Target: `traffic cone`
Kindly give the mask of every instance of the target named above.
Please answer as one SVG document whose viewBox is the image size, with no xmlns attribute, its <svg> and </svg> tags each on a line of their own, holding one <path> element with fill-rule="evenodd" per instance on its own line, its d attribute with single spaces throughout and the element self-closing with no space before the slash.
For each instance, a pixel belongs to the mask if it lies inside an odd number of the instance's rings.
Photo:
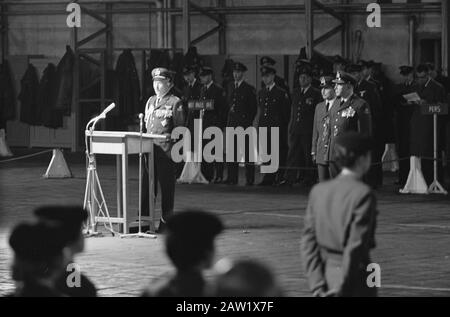
<svg viewBox="0 0 450 317">
<path fill-rule="evenodd" d="M 411 165 L 409 175 L 406 184 L 404 188 L 400 190 L 400 193 L 405 194 L 427 194 L 429 193 L 427 184 L 422 173 L 421 168 L 421 161 L 419 157 L 412 156 L 410 160 Z"/>
<path fill-rule="evenodd" d="M 188 159 L 187 159 L 181 174 L 177 182 L 181 184 L 209 184 L 209 183 L 203 175 L 201 171 L 201 163 L 197 162 L 196 163 L 194 159 L 191 159 L 195 156 L 193 152 L 189 152 L 188 155 Z"/>
<path fill-rule="evenodd" d="M 383 155 L 382 157 L 383 167 L 383 171 L 397 172 L 399 169 L 398 157 L 396 152 L 395 145 L 393 144 L 386 144 L 385 150 Z"/>
<path fill-rule="evenodd" d="M 11 151 L 7 144 L 6 139 L 6 134 L 4 129 L 0 129 L 0 157 L 8 157 L 13 156 L 12 152 Z"/>
<path fill-rule="evenodd" d="M 58 149 L 54 149 L 53 151 L 53 155 L 50 163 L 46 172 L 43 176 L 45 178 L 71 178 L 73 177 L 71 172 L 64 158 L 62 151 Z"/>
</svg>

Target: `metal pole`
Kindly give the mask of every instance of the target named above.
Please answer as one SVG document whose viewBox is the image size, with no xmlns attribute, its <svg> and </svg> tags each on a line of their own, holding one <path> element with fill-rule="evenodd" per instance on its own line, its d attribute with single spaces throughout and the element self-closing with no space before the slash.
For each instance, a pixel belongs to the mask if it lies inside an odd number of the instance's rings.
<svg viewBox="0 0 450 317">
<path fill-rule="evenodd" d="M 184 41 L 183 45 L 184 53 L 187 53 L 188 49 L 189 49 L 191 41 L 191 33 L 190 8 L 190 2 L 191 1 L 187 0 L 183 2 L 183 23 Z"/>
<path fill-rule="evenodd" d="M 448 47 L 449 43 L 449 6 L 450 8 L 448 1 L 442 1 L 442 42 L 441 46 L 442 52 L 442 75 L 446 76 L 448 75 L 449 57 Z"/>
<path fill-rule="evenodd" d="M 78 116 L 80 104 L 79 99 L 80 98 L 79 93 L 79 63 L 78 40 L 78 30 L 75 26 L 73 29 L 73 43 L 75 59 L 74 61 L 73 76 L 73 104 L 71 116 L 72 126 L 72 146 L 71 151 L 76 152 L 78 148 L 78 142 L 79 120 Z"/>
<path fill-rule="evenodd" d="M 106 56 L 106 64 L 109 69 L 113 69 L 113 21 L 112 12 L 111 14 L 110 12 L 106 14 L 107 25 L 108 29 L 106 32 L 106 51 L 107 49 Z M 111 12 L 113 8 L 112 4 L 106 4 L 106 10 Z"/>
<path fill-rule="evenodd" d="M 224 14 L 220 14 L 219 16 L 222 21 L 222 26 L 219 31 L 219 54 L 224 56 L 227 52 L 226 41 L 226 15 Z M 226 7 L 226 2 L 223 0 L 218 0 L 218 8 L 222 8 Z"/>
<path fill-rule="evenodd" d="M 313 17 L 313 0 L 305 0 L 305 10 L 306 32 L 306 51 L 308 59 L 312 59 L 313 49 L 314 32 Z"/>
<path fill-rule="evenodd" d="M 433 124 L 434 132 L 433 130 L 434 136 L 434 141 L 433 139 L 434 145 L 434 153 L 433 157 L 434 161 L 434 180 L 435 182 L 438 178 L 437 177 L 437 172 L 438 166 L 437 162 L 438 156 L 437 137 L 437 127 L 438 117 L 436 113 L 433 116 Z"/>
<path fill-rule="evenodd" d="M 415 16 L 411 15 L 413 16 L 409 16 L 409 65 L 411 66 L 415 64 L 415 57 L 414 53 L 415 49 L 415 36 L 416 20 Z"/>
</svg>

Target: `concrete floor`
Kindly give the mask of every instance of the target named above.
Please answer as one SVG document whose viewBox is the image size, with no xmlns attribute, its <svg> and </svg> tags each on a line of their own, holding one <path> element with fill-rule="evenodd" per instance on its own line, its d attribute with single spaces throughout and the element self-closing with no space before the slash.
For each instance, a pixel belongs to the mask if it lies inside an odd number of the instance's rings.
<svg viewBox="0 0 450 317">
<path fill-rule="evenodd" d="M 307 200 L 307 191 L 300 188 L 291 189 L 247 187 L 230 187 L 223 185 L 177 185 L 176 212 L 191 207 L 198 207 L 218 214 L 226 225 L 227 229 L 217 240 L 217 259 L 227 256 L 234 257 L 250 257 L 262 260 L 272 268 L 287 296 L 309 296 L 299 251 L 299 243 Z M 378 193 L 379 211 L 377 234 L 377 247 L 371 258 L 381 266 L 382 287 L 379 294 L 383 296 L 450 296 L 450 201 L 449 197 L 427 196 L 402 196 L 395 193 L 394 179 L 391 175 L 386 181 L 387 185 Z M 0 296 L 14 289 L 8 273 L 11 254 L 7 242 L 8 234 L 15 223 L 32 218 L 32 209 L 42 204 L 80 204 L 83 200 L 85 181 L 85 168 L 81 155 L 65 155 L 75 177 L 71 179 L 57 180 L 42 179 L 51 155 L 45 154 L 38 157 L 14 163 L 0 163 Z M 154 240 L 125 239 L 104 237 L 87 239 L 86 252 L 77 259 L 83 272 L 95 282 L 101 296 L 135 296 L 153 279 L 170 271 L 169 263 L 164 254 L 161 238 Z M 101 157 L 99 161 L 98 170 L 109 208 L 115 211 L 115 168 L 112 159 Z M 131 163 L 131 207 L 136 213 L 138 193 L 136 157 Z"/>
</svg>

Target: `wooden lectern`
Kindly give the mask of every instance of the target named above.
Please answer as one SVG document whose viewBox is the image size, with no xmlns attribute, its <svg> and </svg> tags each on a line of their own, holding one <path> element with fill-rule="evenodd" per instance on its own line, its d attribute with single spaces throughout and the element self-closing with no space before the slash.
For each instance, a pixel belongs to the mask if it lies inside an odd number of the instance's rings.
<svg viewBox="0 0 450 317">
<path fill-rule="evenodd" d="M 117 156 L 117 217 L 95 217 L 95 223 L 110 223 L 122 225 L 122 230 L 125 235 L 129 232 L 129 225 L 137 220 L 138 215 L 129 216 L 127 207 L 129 199 L 128 192 L 128 155 L 139 154 L 140 150 L 140 132 L 125 132 L 93 131 L 95 132 L 86 131 L 86 136 L 91 138 L 91 154 L 108 154 Z M 149 222 L 151 230 L 154 230 L 155 215 L 154 184 L 153 144 L 155 139 L 164 140 L 167 136 L 147 134 L 142 133 L 142 153 L 148 153 L 149 158 L 148 162 L 149 176 L 149 209 L 150 213 L 148 217 L 142 217 L 142 221 Z"/>
</svg>

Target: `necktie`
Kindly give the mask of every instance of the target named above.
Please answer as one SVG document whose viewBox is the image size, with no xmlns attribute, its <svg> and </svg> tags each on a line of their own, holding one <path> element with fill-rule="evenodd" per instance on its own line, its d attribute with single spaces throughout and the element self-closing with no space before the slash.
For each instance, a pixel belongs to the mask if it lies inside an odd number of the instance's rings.
<svg viewBox="0 0 450 317">
<path fill-rule="evenodd" d="M 237 82 L 235 84 L 235 89 L 238 89 L 239 86 Z"/>
</svg>

